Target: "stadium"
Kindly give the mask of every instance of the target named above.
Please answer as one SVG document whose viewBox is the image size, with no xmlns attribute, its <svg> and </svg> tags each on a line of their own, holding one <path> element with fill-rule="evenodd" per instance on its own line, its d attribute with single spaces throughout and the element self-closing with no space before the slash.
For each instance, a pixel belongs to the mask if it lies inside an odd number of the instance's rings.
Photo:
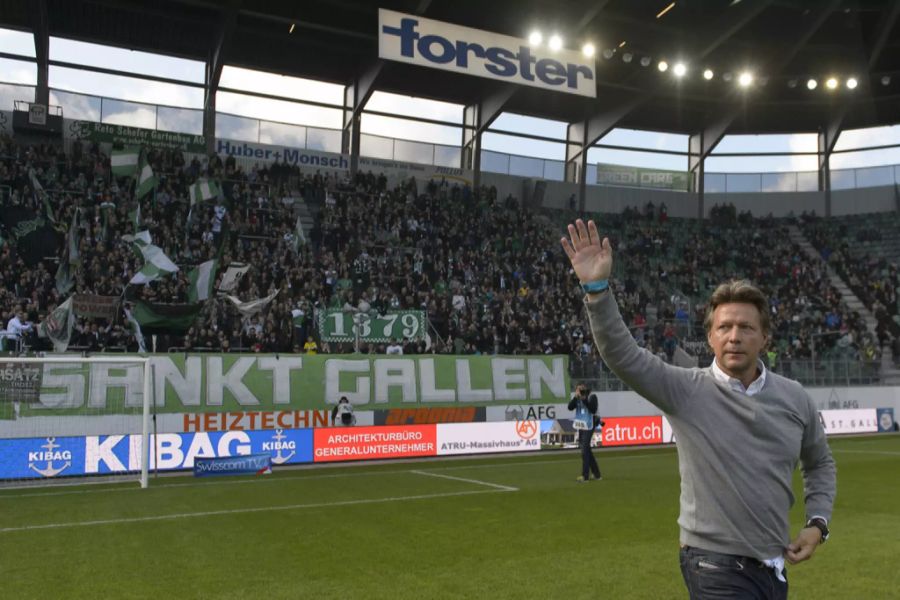
<svg viewBox="0 0 900 600">
<path fill-rule="evenodd" d="M 729 498 L 731 477 L 747 471 L 752 479 L 733 496 L 752 507 L 772 496 L 788 498 L 790 539 L 822 522 L 834 532 L 810 561 L 787 566 L 792 598 L 900 598 L 898 486 L 900 386 L 900 2 L 871 0 L 686 0 L 435 1 L 0 0 L 0 568 L 4 598 L 513 598 L 700 598 L 684 569 L 685 493 L 693 445 L 683 414 L 657 399 L 655 374 L 717 372 L 728 352 L 714 342 L 719 283 L 747 279 L 766 297 L 759 384 L 804 391 L 803 439 L 785 464 L 752 469 L 782 437 L 759 418 L 749 441 L 737 435 L 713 454 L 734 459 L 717 491 Z M 809 463 L 813 448 L 830 448 L 838 479 L 833 518 L 805 510 L 818 500 Z M 642 375 L 618 363 L 599 305 L 617 306 L 626 346 L 653 368 Z M 586 448 L 602 468 L 602 482 L 576 477 Z M 576 258 L 597 251 L 604 276 L 585 278 Z M 599 405 L 583 426 L 582 387 Z M 593 220 L 598 232 L 566 228 L 578 219 Z M 704 439 L 730 435 L 714 425 L 697 434 Z M 765 484 L 777 466 L 785 489 Z M 747 553 L 763 573 L 782 571 Z M 732 378 L 746 401 L 753 386 Z"/>
</svg>

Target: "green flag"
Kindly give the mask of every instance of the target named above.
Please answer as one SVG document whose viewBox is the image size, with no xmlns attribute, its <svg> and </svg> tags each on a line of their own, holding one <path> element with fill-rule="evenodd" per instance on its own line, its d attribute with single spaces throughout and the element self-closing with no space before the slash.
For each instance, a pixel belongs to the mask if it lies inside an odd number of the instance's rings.
<svg viewBox="0 0 900 600">
<path fill-rule="evenodd" d="M 140 148 L 136 147 L 129 147 L 122 150 L 113 150 L 110 159 L 112 174 L 117 177 L 124 177 L 133 176 L 139 164 Z"/>
<path fill-rule="evenodd" d="M 208 299 L 215 281 L 218 261 L 215 259 L 204 262 L 190 271 L 189 276 L 190 286 L 188 292 L 189 302 L 194 303 L 204 301 Z"/>
<path fill-rule="evenodd" d="M 144 262 L 143 268 L 133 276 L 129 283 L 135 285 L 144 285 L 161 277 L 179 271 L 178 266 L 167 256 L 161 248 L 151 243 L 150 232 L 145 230 L 133 235 L 123 235 L 122 240 L 131 244 L 134 251 Z"/>
<path fill-rule="evenodd" d="M 141 230 L 142 219 L 141 214 L 141 206 L 139 201 L 138 201 L 134 210 L 128 212 L 134 226 L 134 231 L 137 232 Z"/>
<path fill-rule="evenodd" d="M 126 319 L 139 347 L 139 352 L 143 353 L 147 352 L 144 336 L 139 323 L 135 318 L 132 312 L 127 308 L 123 308 Z"/>
<path fill-rule="evenodd" d="M 132 312 L 134 319 L 138 322 L 143 335 L 154 334 L 162 334 L 183 335 L 195 323 L 204 304 L 171 304 L 153 303 L 142 300 L 135 300 Z"/>
<path fill-rule="evenodd" d="M 138 199 L 142 198 L 147 194 L 155 189 L 157 183 L 157 179 L 146 157 L 146 153 L 142 153 L 140 157 L 139 167 L 136 176 L 137 184 L 136 182 L 135 194 Z"/>
<path fill-rule="evenodd" d="M 219 197 L 221 194 L 221 190 L 218 183 L 215 181 L 210 181 L 205 180 L 201 181 L 197 181 L 190 189 L 190 201 L 191 205 L 211 199 Z"/>
</svg>

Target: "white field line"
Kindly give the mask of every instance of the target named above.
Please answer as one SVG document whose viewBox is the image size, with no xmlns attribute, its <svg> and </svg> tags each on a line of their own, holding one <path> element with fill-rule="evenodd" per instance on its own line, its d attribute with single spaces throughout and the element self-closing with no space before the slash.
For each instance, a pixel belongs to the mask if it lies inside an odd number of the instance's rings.
<svg viewBox="0 0 900 600">
<path fill-rule="evenodd" d="M 476 484 L 493 488 L 503 491 L 519 491 L 519 488 L 473 479 L 464 478 L 441 474 L 432 472 L 416 470 L 412 470 L 411 473 L 427 476 Z"/>
<path fill-rule="evenodd" d="M 836 449 L 831 451 L 834 453 L 845 453 L 862 454 L 883 455 L 896 456 L 900 456 L 900 451 L 885 451 L 863 450 L 856 450 Z"/>
<path fill-rule="evenodd" d="M 211 511 L 179 513 L 140 517 L 84 521 L 62 522 L 56 523 L 0 528 L 0 534 L 27 531 L 122 524 L 195 518 L 226 515 L 270 512 L 360 505 L 398 502 L 493 493 L 499 493 L 513 490 L 509 489 L 480 489 L 467 491 L 370 499 L 365 499 L 342 501 L 333 501 L 318 503 L 277 506 L 244 508 Z"/>
<path fill-rule="evenodd" d="M 262 478 L 256 477 L 236 480 L 157 484 L 151 483 L 150 490 L 157 490 L 173 488 L 271 483 L 353 477 L 360 476 L 368 477 L 409 473 L 409 469 L 379 471 L 290 476 L 284 475 Z M 33 497 L 53 497 L 57 496 L 125 492 L 146 492 L 133 481 L 116 488 L 69 490 L 50 492 L 28 492 L 16 494 L 3 494 L 0 489 L 0 500 Z M 546 460 L 520 461 L 474 465 L 462 465 L 430 468 L 430 471 L 445 471 L 502 468 L 571 462 L 573 458 L 569 456 L 565 458 Z M 602 461 L 651 458 L 658 455 L 647 453 L 647 454 L 619 456 L 614 455 L 604 456 Z M 89 485 L 86 481 L 83 485 Z"/>
</svg>

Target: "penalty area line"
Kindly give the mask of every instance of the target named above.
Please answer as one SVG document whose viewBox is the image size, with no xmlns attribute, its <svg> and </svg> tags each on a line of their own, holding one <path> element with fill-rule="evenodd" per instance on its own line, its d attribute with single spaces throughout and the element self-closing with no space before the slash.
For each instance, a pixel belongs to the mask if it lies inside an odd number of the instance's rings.
<svg viewBox="0 0 900 600">
<path fill-rule="evenodd" d="M 246 514 L 296 510 L 372 504 L 379 504 L 453 497 L 514 491 L 514 487 L 507 489 L 483 489 L 466 491 L 382 498 L 324 502 L 318 503 L 232 509 L 212 511 L 181 513 L 140 517 L 68 522 L 20 526 L 16 527 L 0 528 L 0 534 L 40 530 L 111 525 L 184 519 L 239 514 Z M 495 486 L 498 488 L 507 486 Z"/>
<path fill-rule="evenodd" d="M 507 491 L 511 492 L 515 491 L 519 491 L 519 488 L 473 479 L 459 477 L 431 472 L 418 470 L 411 470 L 410 472 L 415 474 L 432 477 L 440 478 L 468 483 L 472 483 L 477 485 L 486 486 L 502 491 Z"/>
</svg>

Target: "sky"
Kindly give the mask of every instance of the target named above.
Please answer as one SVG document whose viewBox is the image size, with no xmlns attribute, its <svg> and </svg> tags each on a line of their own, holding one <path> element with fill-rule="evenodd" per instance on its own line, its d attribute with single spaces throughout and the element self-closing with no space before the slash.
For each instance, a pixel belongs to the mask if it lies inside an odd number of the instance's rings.
<svg viewBox="0 0 900 600">
<path fill-rule="evenodd" d="M 66 117 L 194 133 L 202 132 L 203 89 L 53 66 L 50 70 L 51 104 L 63 105 Z M 436 165 L 458 166 L 461 128 L 406 121 L 403 115 L 462 123 L 463 106 L 375 91 L 365 108 L 400 115 L 401 119 L 363 114 L 361 154 L 412 162 L 431 155 Z M 218 91 L 217 98 L 217 133 L 218 137 L 339 152 L 342 110 Z M 561 178 L 566 123 L 503 112 L 491 128 L 559 138 L 557 143 L 488 132 L 483 135 L 483 169 L 543 170 L 546 177 Z M 205 65 L 200 62 L 50 37 L 50 59 L 203 83 Z M 343 86 L 225 66 L 220 87 L 267 92 L 306 101 L 342 104 Z M 809 172 L 818 169 L 816 156 L 710 157 L 705 164 L 707 173 Z M 716 148 L 716 152 L 816 152 L 816 134 L 763 135 L 727 135 Z M 608 163 L 680 171 L 687 170 L 687 157 L 654 153 L 591 148 L 588 153 L 589 164 Z M 655 132 L 615 129 L 600 141 L 605 144 L 683 151 L 687 149 L 688 136 Z M 35 63 L 0 58 L 0 108 L 10 110 L 14 99 L 21 99 L 26 90 L 5 84 L 36 84 Z M 900 125 L 842 132 L 835 150 L 900 143 Z M 831 162 L 832 170 L 900 164 L 900 148 L 884 150 L 833 154 Z M 0 29 L 0 52 L 34 57 L 32 33 Z M 856 178 L 891 183 L 900 171 L 883 168 L 837 175 L 838 187 L 851 187 Z M 795 175 L 743 177 L 749 186 L 789 187 Z M 729 178 L 729 187 L 740 186 L 742 177 Z"/>
</svg>

